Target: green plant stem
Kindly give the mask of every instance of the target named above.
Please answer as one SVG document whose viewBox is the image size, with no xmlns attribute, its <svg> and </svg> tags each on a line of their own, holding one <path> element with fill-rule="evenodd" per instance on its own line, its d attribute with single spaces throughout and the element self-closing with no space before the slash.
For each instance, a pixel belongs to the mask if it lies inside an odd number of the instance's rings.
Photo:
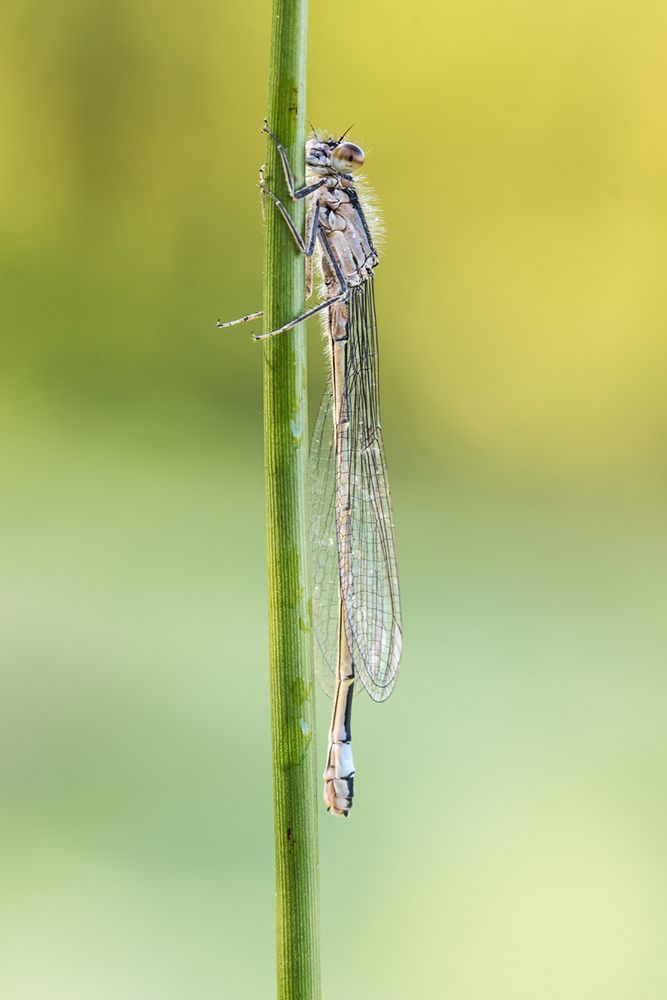
<svg viewBox="0 0 667 1000">
<path fill-rule="evenodd" d="M 301 327 L 267 340 L 264 346 L 264 424 L 268 554 L 271 708 L 275 834 L 278 1000 L 317 1000 L 321 997 L 319 950 L 319 899 L 314 686 L 307 518 L 307 457 L 308 435 L 307 380 L 305 330 Z M 268 125 L 284 145 L 300 184 L 304 157 L 307 0 L 274 0 L 268 110 Z M 264 302 L 265 330 L 276 329 L 305 310 L 304 260 L 271 200 L 265 198 L 265 269 Z M 290 209 L 298 230 L 303 231 L 304 202 L 290 203 L 274 143 L 267 141 L 266 183 Z"/>
</svg>

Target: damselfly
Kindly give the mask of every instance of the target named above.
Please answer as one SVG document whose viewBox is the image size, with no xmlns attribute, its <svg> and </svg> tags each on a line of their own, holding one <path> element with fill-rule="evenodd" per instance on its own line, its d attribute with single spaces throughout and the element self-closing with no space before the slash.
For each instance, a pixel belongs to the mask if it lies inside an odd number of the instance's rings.
<svg viewBox="0 0 667 1000">
<path fill-rule="evenodd" d="M 355 684 L 358 680 L 374 701 L 384 701 L 394 689 L 401 655 L 402 637 L 398 577 L 391 506 L 380 418 L 378 368 L 378 345 L 373 272 L 379 259 L 353 175 L 364 163 L 364 152 L 353 142 L 313 135 L 306 144 L 306 185 L 297 189 L 285 149 L 264 123 L 264 130 L 277 147 L 291 199 L 308 198 L 305 237 L 300 234 L 280 200 L 260 179 L 261 192 L 275 203 L 307 261 L 307 289 L 310 294 L 312 257 L 317 256 L 325 300 L 279 329 L 255 337 L 260 340 L 285 332 L 315 313 L 326 310 L 326 332 L 332 375 L 318 413 L 311 441 L 313 594 L 316 657 L 320 684 L 333 698 L 333 711 L 328 740 L 324 798 L 330 812 L 347 817 L 353 800 L 355 770 L 351 747 L 351 708 Z M 261 311 L 218 326 L 227 327 L 262 316 Z"/>
</svg>

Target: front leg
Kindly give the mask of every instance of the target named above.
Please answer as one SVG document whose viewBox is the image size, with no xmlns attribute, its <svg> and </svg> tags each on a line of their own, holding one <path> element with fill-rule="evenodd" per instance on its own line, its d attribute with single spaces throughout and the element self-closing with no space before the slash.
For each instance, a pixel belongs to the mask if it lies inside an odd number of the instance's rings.
<svg viewBox="0 0 667 1000">
<path fill-rule="evenodd" d="M 262 193 L 262 199 L 266 196 L 271 198 L 285 221 L 300 251 L 308 258 L 312 257 L 316 242 L 319 224 L 320 206 L 316 204 L 313 211 L 311 221 L 311 229 L 306 241 L 301 235 L 295 225 L 286 208 L 274 193 L 264 185 L 262 176 L 259 186 Z"/>
<path fill-rule="evenodd" d="M 304 186 L 300 188 L 296 188 L 293 172 L 286 152 L 283 146 L 275 135 L 269 130 L 267 121 L 265 120 L 262 130 L 265 134 L 269 136 L 276 146 L 282 165 L 289 194 L 294 201 L 305 197 L 322 187 L 325 183 L 325 179 L 310 185 Z"/>
</svg>

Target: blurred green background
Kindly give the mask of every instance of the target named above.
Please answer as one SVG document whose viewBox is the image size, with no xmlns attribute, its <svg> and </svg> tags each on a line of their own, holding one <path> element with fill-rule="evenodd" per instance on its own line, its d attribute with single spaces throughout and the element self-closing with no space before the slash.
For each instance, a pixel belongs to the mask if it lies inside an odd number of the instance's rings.
<svg viewBox="0 0 667 1000">
<path fill-rule="evenodd" d="M 664 5 L 657 2 L 402 4 L 312 4 L 308 117 L 321 128 L 345 129 L 367 150 L 367 175 L 383 205 L 388 237 L 377 284 L 383 355 L 383 405 L 403 582 L 405 643 L 402 679 L 387 705 L 356 702 L 357 804 L 346 824 L 320 814 L 324 997 L 471 1000 L 658 1000 L 667 996 L 667 811 L 665 804 L 667 381 L 665 266 L 666 184 Z M 4 7 L 0 55 L 0 259 L 2 315 L 0 504 L 1 994 L 4 1000 L 163 1000 L 271 997 L 274 988 L 273 867 L 266 648 L 260 353 L 243 331 L 223 337 L 213 323 L 261 306 L 261 228 L 255 176 L 262 158 L 270 10 L 268 2 L 177 6 L 124 0 L 21 1 Z M 310 336 L 313 409 L 325 378 L 317 323 Z M 320 758 L 330 709 L 323 695 L 318 702 Z"/>
</svg>

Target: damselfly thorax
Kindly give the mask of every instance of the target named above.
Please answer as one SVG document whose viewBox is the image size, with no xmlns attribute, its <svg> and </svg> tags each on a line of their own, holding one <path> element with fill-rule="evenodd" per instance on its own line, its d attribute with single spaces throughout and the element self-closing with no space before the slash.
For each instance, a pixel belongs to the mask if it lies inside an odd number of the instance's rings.
<svg viewBox="0 0 667 1000">
<path fill-rule="evenodd" d="M 352 179 L 341 175 L 335 178 L 327 178 L 325 186 L 316 196 L 321 228 L 320 249 L 320 258 L 326 289 L 340 287 L 345 284 L 352 286 L 360 284 L 370 276 L 379 259 L 368 228 L 362 223 L 359 213 L 359 201 Z M 312 225 L 313 214 L 316 206 L 311 206 L 306 223 Z M 313 184 L 316 176 L 311 173 L 309 178 Z"/>
</svg>

